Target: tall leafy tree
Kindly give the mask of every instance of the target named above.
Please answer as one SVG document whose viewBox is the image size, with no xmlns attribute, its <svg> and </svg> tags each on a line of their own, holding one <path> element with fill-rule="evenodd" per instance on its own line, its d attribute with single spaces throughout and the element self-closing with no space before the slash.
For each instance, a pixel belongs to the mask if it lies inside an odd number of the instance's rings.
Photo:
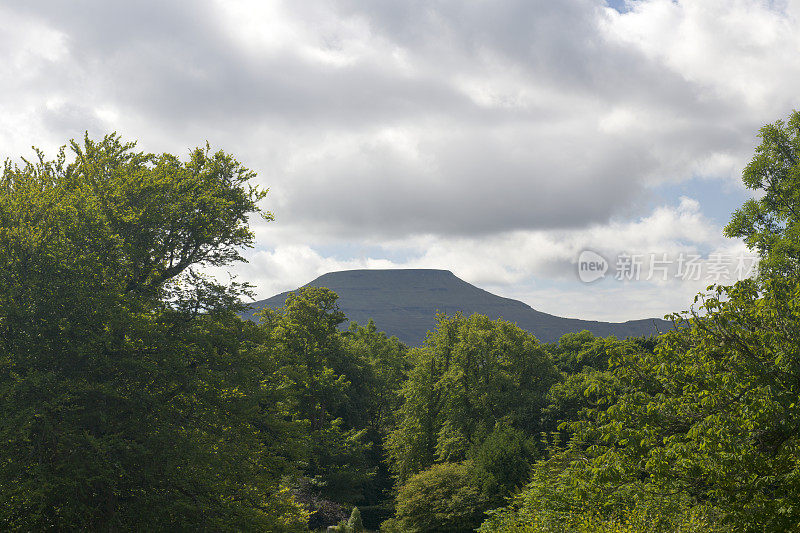
<svg viewBox="0 0 800 533">
<path fill-rule="evenodd" d="M 261 320 L 267 339 L 263 346 L 279 361 L 293 399 L 292 418 L 306 428 L 305 449 L 300 492 L 312 511 L 311 525 L 324 527 L 345 518 L 345 512 L 354 504 L 376 505 L 388 497 L 391 483 L 384 461 L 382 443 L 392 423 L 399 389 L 406 372 L 405 347 L 395 338 L 388 338 L 371 323 L 364 327 L 353 324 L 345 331 L 340 328 L 346 319 L 336 303 L 338 296 L 327 288 L 306 287 L 289 295 L 282 309 L 262 311 Z"/>
<path fill-rule="evenodd" d="M 371 319 L 364 327 L 352 322 L 347 332 L 343 335 L 346 351 L 353 357 L 364 358 L 368 364 L 369 372 L 366 379 L 359 385 L 360 393 L 355 397 L 359 399 L 358 410 L 361 416 L 359 423 L 366 431 L 364 437 L 368 444 L 367 455 L 367 463 L 374 472 L 374 476 L 366 487 L 363 496 L 365 507 L 363 507 L 365 518 L 385 518 L 387 511 L 386 503 L 391 501 L 394 482 L 386 460 L 387 451 L 385 445 L 386 440 L 396 424 L 395 413 L 401 404 L 400 390 L 407 376 L 410 366 L 407 356 L 407 348 L 395 337 L 388 337 L 379 330 Z M 374 507 L 378 513 L 372 513 Z"/>
<path fill-rule="evenodd" d="M 556 378 L 556 372 L 546 352 L 533 336 L 510 323 L 502 320 L 493 321 L 484 316 L 439 315 L 436 327 L 422 347 L 412 350 L 410 356 L 414 366 L 401 392 L 403 403 L 397 414 L 397 427 L 389 437 L 389 452 L 393 467 L 401 483 L 412 475 L 438 462 L 457 462 L 467 458 L 471 449 L 477 446 L 493 432 L 498 422 L 504 422 L 530 435 L 537 435 L 541 428 L 540 418 L 546 392 Z"/>
<path fill-rule="evenodd" d="M 222 265 L 241 259 L 240 249 L 254 240 L 246 221 L 265 193 L 248 184 L 254 174 L 226 153 L 194 148 L 184 162 L 172 154 L 146 154 L 113 134 L 97 140 L 74 141 L 52 161 L 37 151 L 37 159 L 20 164 L 6 163 L 0 184 L 0 405 L 0 523 L 4 529 L 32 530 L 49 529 L 124 530 L 157 529 L 215 530 L 286 529 L 302 526 L 304 515 L 280 483 L 291 456 L 292 429 L 278 410 L 283 398 L 274 362 L 247 348 L 258 331 L 233 315 L 242 285 L 220 285 L 193 272 L 203 265 Z"/>
<path fill-rule="evenodd" d="M 759 133 L 760 143 L 751 162 L 743 169 L 743 182 L 750 189 L 759 192 L 759 196 L 748 201 L 736 211 L 725 229 L 725 236 L 743 238 L 749 247 L 760 254 L 760 270 L 765 274 L 776 278 L 789 275 L 796 278 L 800 269 L 800 112 L 793 111 L 786 122 L 780 120 L 764 126 Z"/>
<path fill-rule="evenodd" d="M 409 352 L 413 367 L 401 391 L 402 405 L 396 413 L 397 425 L 387 440 L 390 462 L 398 481 L 396 516 L 385 524 L 386 529 L 402 531 L 469 531 L 478 526 L 485 511 L 499 504 L 509 492 L 525 481 L 531 461 L 536 455 L 546 392 L 558 376 L 548 355 L 533 335 L 508 322 L 476 314 L 468 317 L 458 314 L 453 316 L 438 315 L 436 328 L 428 337 L 424 345 Z"/>
<path fill-rule="evenodd" d="M 534 467 L 533 481 L 515 503 L 516 510 L 500 514 L 487 527 L 488 532 L 526 523 L 534 515 L 551 516 L 554 522 L 573 520 L 576 515 L 593 520 L 598 517 L 623 523 L 639 516 L 639 531 L 676 531 L 691 524 L 709 530 L 724 528 L 733 531 L 790 531 L 800 522 L 796 501 L 800 498 L 800 454 L 798 406 L 800 369 L 800 291 L 787 301 L 784 290 L 774 291 L 750 281 L 731 287 L 720 287 L 703 299 L 701 312 L 675 317 L 679 328 L 666 334 L 655 352 L 628 350 L 613 354 L 614 385 L 606 391 L 610 401 L 582 411 L 582 417 L 568 424 L 572 437 L 568 445 Z"/>
</svg>

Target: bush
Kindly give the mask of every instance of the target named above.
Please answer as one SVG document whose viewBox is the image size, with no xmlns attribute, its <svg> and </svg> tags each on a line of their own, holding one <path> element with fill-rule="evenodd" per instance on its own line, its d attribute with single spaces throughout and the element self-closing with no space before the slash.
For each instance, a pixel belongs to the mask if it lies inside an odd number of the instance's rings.
<svg viewBox="0 0 800 533">
<path fill-rule="evenodd" d="M 383 524 L 383 531 L 401 531 L 405 533 L 419 533 L 445 531 L 455 533 L 472 531 L 480 525 L 488 504 L 478 483 L 472 462 L 439 464 L 411 477 L 399 490 L 397 497 L 396 514 L 395 518 Z"/>
<path fill-rule="evenodd" d="M 364 529 L 363 523 L 361 517 L 358 507 L 354 507 L 351 514 L 347 524 L 349 529 L 353 533 L 363 533 Z"/>
</svg>

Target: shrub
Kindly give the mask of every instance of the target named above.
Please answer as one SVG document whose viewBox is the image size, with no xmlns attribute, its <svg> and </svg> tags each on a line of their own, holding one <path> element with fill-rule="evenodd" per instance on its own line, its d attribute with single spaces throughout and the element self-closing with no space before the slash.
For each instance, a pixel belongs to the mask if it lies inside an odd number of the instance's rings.
<svg viewBox="0 0 800 533">
<path fill-rule="evenodd" d="M 445 531 L 455 533 L 472 531 L 480 525 L 488 504 L 477 481 L 472 462 L 439 464 L 411 477 L 399 490 L 397 497 L 396 517 L 384 524 L 383 531 L 402 531 L 406 533 L 419 533 Z"/>
</svg>

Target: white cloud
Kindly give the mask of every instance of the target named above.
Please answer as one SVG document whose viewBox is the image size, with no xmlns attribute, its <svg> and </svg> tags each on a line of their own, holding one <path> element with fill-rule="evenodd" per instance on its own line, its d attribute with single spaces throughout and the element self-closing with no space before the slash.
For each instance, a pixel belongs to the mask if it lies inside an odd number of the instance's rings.
<svg viewBox="0 0 800 533">
<path fill-rule="evenodd" d="M 797 92 L 793 90 L 800 78 L 800 34 L 797 30 L 800 5 L 796 2 L 778 3 L 744 0 L 713 0 L 674 2 L 666 0 L 632 3 L 632 10 L 622 14 L 608 8 L 601 26 L 610 40 L 635 46 L 649 58 L 701 87 L 698 94 L 705 99 L 719 98 L 734 102 L 743 102 L 748 109 L 769 110 L 773 113 L 781 113 L 789 106 L 797 105 Z"/>
<path fill-rule="evenodd" d="M 265 207 L 276 212 L 275 224 L 255 223 L 259 248 L 241 276 L 258 283 L 262 297 L 305 282 L 328 269 L 397 266 L 449 268 L 469 281 L 515 294 L 570 315 L 634 317 L 658 307 L 672 308 L 680 292 L 646 283 L 623 289 L 600 284 L 591 289 L 557 285 L 570 277 L 572 261 L 584 246 L 608 253 L 711 251 L 729 246 L 701 210 L 717 198 L 671 199 L 667 207 L 652 208 L 656 187 L 699 179 L 735 182 L 753 150 L 756 129 L 800 106 L 800 35 L 797 31 L 800 2 L 636 0 L 621 14 L 597 0 L 465 2 L 280 1 L 130 2 L 124 4 L 95 1 L 75 5 L 54 1 L 0 6 L 0 97 L 0 144 L 3 156 L 18 156 L 34 144 L 50 150 L 72 137 L 116 130 L 148 150 L 180 153 L 209 139 L 258 172 L 260 182 L 271 189 Z M 628 303 L 603 312 L 609 294 Z"/>
<path fill-rule="evenodd" d="M 207 272 L 221 279 L 227 279 L 226 273 L 235 275 L 238 281 L 246 281 L 254 285 L 258 298 L 266 298 L 285 291 L 294 289 L 328 272 L 353 269 L 396 268 L 397 265 L 386 259 L 359 258 L 347 260 L 340 260 L 322 255 L 307 245 L 285 245 L 272 250 L 260 250 L 248 254 L 248 263 L 239 264 L 234 268 L 218 268 L 208 269 Z"/>
<path fill-rule="evenodd" d="M 677 5 L 658 1 L 634 3 L 634 10 L 622 15 L 588 1 L 412 4 L 401 6 L 343 1 L 335 3 L 205 2 L 186 13 L 179 4 L 158 7 L 158 23 L 142 26 L 154 5 L 131 4 L 117 10 L 106 5 L 90 14 L 53 5 L 49 9 L 26 6 L 13 16 L 44 33 L 39 56 L 56 70 L 33 69 L 3 106 L 33 141 L 113 129 L 141 140 L 148 149 L 182 151 L 209 138 L 255 168 L 272 191 L 282 224 L 327 226 L 331 233 L 346 232 L 356 238 L 427 232 L 462 235 L 583 226 L 606 222 L 640 201 L 652 184 L 684 180 L 697 175 L 732 177 L 743 165 L 758 125 L 783 113 L 798 99 L 790 89 L 800 70 L 796 57 L 774 51 L 794 47 L 791 11 L 775 11 L 759 3 L 737 3 L 729 14 L 723 3 Z M 744 58 L 732 59 L 725 55 L 744 20 L 755 21 L 746 31 L 745 44 L 736 43 Z M 25 53 L 25 39 L 3 43 L 11 57 Z M 55 99 L 63 102 L 55 108 L 32 104 Z M 747 78 L 752 62 L 759 76 Z M 763 32 L 777 34 L 764 41 Z"/>
</svg>

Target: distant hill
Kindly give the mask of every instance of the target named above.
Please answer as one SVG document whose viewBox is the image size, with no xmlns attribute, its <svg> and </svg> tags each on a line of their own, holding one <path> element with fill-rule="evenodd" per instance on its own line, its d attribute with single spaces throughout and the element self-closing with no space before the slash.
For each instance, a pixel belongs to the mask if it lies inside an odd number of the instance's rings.
<svg viewBox="0 0 800 533">
<path fill-rule="evenodd" d="M 622 323 L 613 323 L 564 318 L 540 312 L 519 301 L 494 295 L 462 280 L 449 271 L 426 269 L 396 269 L 392 270 L 354 270 L 326 273 L 305 286 L 326 287 L 337 293 L 339 306 L 349 319 L 364 325 L 371 317 L 379 329 L 411 346 L 419 345 L 424 341 L 427 331 L 434 329 L 436 312 L 451 314 L 460 311 L 466 315 L 478 313 L 494 319 L 501 317 L 532 333 L 542 342 L 556 341 L 566 333 L 587 330 L 599 336 L 613 335 L 619 338 L 634 336 L 648 336 L 671 329 L 672 323 L 659 319 L 634 320 Z M 244 317 L 252 319 L 255 312 L 264 307 L 276 309 L 283 306 L 289 291 L 251 304 L 251 311 L 244 313 Z"/>
</svg>

